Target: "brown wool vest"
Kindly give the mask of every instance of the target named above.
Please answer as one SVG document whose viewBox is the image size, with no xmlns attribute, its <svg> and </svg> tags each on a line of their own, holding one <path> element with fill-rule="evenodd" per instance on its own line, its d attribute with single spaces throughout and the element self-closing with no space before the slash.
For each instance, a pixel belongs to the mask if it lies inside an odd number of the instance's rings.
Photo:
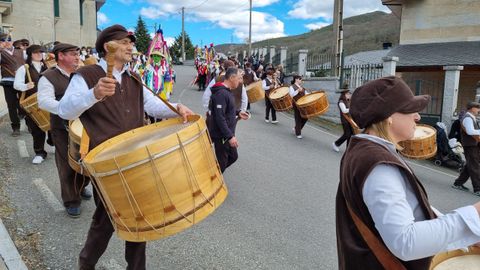
<svg viewBox="0 0 480 270">
<path fill-rule="evenodd" d="M 32 89 L 27 90 L 26 93 L 25 97 L 28 97 L 32 95 L 37 92 L 38 88 L 38 82 L 40 78 L 40 74 L 41 73 L 46 70 L 46 68 L 44 64 L 43 67 L 42 65 L 40 73 L 38 72 L 33 65 L 29 65 L 28 71 L 30 74 L 32 81 L 35 85 Z M 29 81 L 27 74 L 27 70 L 26 70 L 24 79 L 25 83 L 28 83 Z"/>
<path fill-rule="evenodd" d="M 246 70 L 244 75 L 243 76 L 243 82 L 245 86 L 247 86 L 252 83 L 254 82 L 254 74 L 252 70 Z"/>
<path fill-rule="evenodd" d="M 301 91 L 303 92 L 297 92 L 299 93 L 295 96 L 293 98 L 295 102 L 299 100 L 301 97 L 305 96 L 305 91 Z M 293 89 L 296 91 L 300 88 L 300 87 L 295 84 L 292 84 Z"/>
<path fill-rule="evenodd" d="M 90 149 L 92 149 L 106 140 L 125 132 L 143 126 L 144 124 L 143 88 L 141 84 L 130 76 L 127 71 L 122 74 L 122 80 L 121 85 L 117 83 L 115 94 L 97 103 L 82 114 L 80 119 L 90 138 Z M 107 76 L 102 67 L 98 65 L 91 65 L 85 66 L 77 70 L 74 74 L 80 74 L 85 80 L 89 89 L 92 89 L 101 78 Z M 132 73 L 132 76 L 138 76 Z"/>
<path fill-rule="evenodd" d="M 433 219 L 435 216 L 429 205 L 426 193 L 423 187 L 411 170 L 405 165 L 393 154 L 383 146 L 369 140 L 356 137 L 352 137 L 347 150 L 342 159 L 340 168 L 340 181 L 336 199 L 336 218 L 337 248 L 339 264 L 339 269 L 344 270 L 379 270 L 383 268 L 358 231 L 347 207 L 346 200 L 353 211 L 363 222 L 383 245 L 387 249 L 375 227 L 373 220 L 363 199 L 362 192 L 363 186 L 368 176 L 377 164 L 389 164 L 398 167 L 406 177 L 408 182 L 414 191 L 417 199 L 426 219 Z M 428 270 L 430 265 L 431 257 L 406 262 L 399 259 L 400 263 L 404 265 L 406 269 L 413 270 Z"/>
<path fill-rule="evenodd" d="M 70 78 L 65 75 L 59 70 L 54 67 L 45 71 L 40 75 L 47 78 L 50 83 L 54 86 L 55 95 L 55 99 L 60 100 L 63 96 L 69 84 Z M 65 129 L 66 125 L 66 120 L 62 119 L 57 115 L 50 113 L 51 129 Z"/>
<path fill-rule="evenodd" d="M 6 49 L 2 49 L 0 52 L 1 56 L 1 63 L 0 61 L 1 69 L 1 74 L 2 78 L 4 78 L 11 77 L 9 78 L 15 77 L 15 73 L 19 66 L 20 67 L 23 63 L 24 65 L 24 61 L 20 62 L 16 52 L 15 51 L 19 51 L 16 49 L 14 50 L 14 54 L 13 55 L 9 53 Z M 22 59 L 23 61 L 23 57 L 22 55 Z"/>
<path fill-rule="evenodd" d="M 466 133 L 462 122 L 461 124 L 461 142 L 462 146 L 467 147 L 477 146 L 478 144 L 478 143 L 474 138 Z M 480 129 L 480 128 L 476 120 L 468 114 L 466 114 L 465 117 L 469 117 L 473 120 L 474 128 L 475 129 Z"/>
<path fill-rule="evenodd" d="M 14 57 L 19 66 L 25 64 L 24 53 L 24 51 L 20 49 L 14 49 L 13 54 Z"/>
</svg>

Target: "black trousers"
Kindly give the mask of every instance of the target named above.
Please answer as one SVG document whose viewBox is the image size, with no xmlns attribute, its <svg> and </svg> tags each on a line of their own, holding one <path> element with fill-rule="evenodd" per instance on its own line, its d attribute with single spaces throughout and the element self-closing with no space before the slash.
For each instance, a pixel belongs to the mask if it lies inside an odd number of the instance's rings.
<svg viewBox="0 0 480 270">
<path fill-rule="evenodd" d="M 297 136 L 301 135 L 301 131 L 305 125 L 308 120 L 309 119 L 303 118 L 302 119 L 300 112 L 295 104 L 293 107 L 294 111 L 295 127 L 295 135 Z"/>
<path fill-rule="evenodd" d="M 272 116 L 272 121 L 276 121 L 276 111 L 273 106 L 269 98 L 267 97 L 265 97 L 266 112 L 265 113 L 265 119 L 269 120 L 270 111 Z"/>
<path fill-rule="evenodd" d="M 46 138 L 46 132 L 45 132 L 39 128 L 37 124 L 32 120 L 30 116 L 26 115 L 25 120 L 27 127 L 28 127 L 33 138 L 33 146 L 35 154 L 38 155 L 42 156 L 44 159 L 47 155 L 47 153 L 44 149 L 45 142 Z"/>
<path fill-rule="evenodd" d="M 238 159 L 238 155 L 237 148 L 231 147 L 228 141 L 223 142 L 223 140 L 221 139 L 212 139 L 214 144 L 215 149 L 215 153 L 222 173 L 231 165 Z"/>
<path fill-rule="evenodd" d="M 342 121 L 343 132 L 344 132 L 342 136 L 336 141 L 335 140 L 335 145 L 337 146 L 341 146 L 346 140 L 348 145 L 350 139 L 353 134 L 353 130 L 349 123 L 345 121 Z"/>
<path fill-rule="evenodd" d="M 55 148 L 55 160 L 60 182 L 62 200 L 65 207 L 79 207 L 81 203 L 81 198 L 80 193 L 90 183 L 90 178 L 82 175 L 73 170 L 68 163 L 68 132 L 64 129 L 52 129 L 51 132 Z"/>
<path fill-rule="evenodd" d="M 455 181 L 454 185 L 462 185 L 466 183 L 469 177 L 471 179 L 474 192 L 480 191 L 480 147 L 476 146 L 464 146 L 464 151 L 466 160 L 466 164 L 462 170 L 461 174 L 459 176 Z"/>
<path fill-rule="evenodd" d="M 99 259 L 105 251 L 112 236 L 114 229 L 102 202 L 101 202 L 98 194 L 96 188 L 94 188 L 94 196 L 96 207 L 91 225 L 88 233 L 86 242 L 79 256 L 79 262 L 80 270 L 94 270 Z M 146 242 L 133 242 L 125 241 L 125 259 L 128 265 L 126 270 L 146 270 Z"/>
<path fill-rule="evenodd" d="M 12 81 L 12 86 L 3 84 L 5 100 L 7 104 L 8 111 L 12 129 L 16 130 L 20 129 L 20 125 L 19 110 L 21 110 L 19 103 L 19 97 L 22 91 L 18 91 L 13 88 L 13 83 Z"/>
</svg>

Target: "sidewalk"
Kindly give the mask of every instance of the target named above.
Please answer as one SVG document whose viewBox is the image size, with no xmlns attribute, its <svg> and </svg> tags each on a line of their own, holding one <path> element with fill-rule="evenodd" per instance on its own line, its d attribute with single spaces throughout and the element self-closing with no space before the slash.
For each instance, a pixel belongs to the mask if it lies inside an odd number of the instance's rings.
<svg viewBox="0 0 480 270">
<path fill-rule="evenodd" d="M 9 234 L 0 218 L 0 270 L 28 270 L 21 257 Z M 0 122 L 4 117 L 8 117 L 8 111 L 7 106 L 5 101 L 3 87 L 0 86 Z"/>
</svg>

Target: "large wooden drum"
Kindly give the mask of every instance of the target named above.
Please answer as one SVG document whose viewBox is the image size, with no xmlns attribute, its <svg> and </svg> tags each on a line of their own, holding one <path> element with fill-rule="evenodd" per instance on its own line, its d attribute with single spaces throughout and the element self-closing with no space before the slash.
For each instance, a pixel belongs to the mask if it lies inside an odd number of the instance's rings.
<svg viewBox="0 0 480 270">
<path fill-rule="evenodd" d="M 272 104 L 276 111 L 286 111 L 292 108 L 293 106 L 293 100 L 289 93 L 289 88 L 287 87 L 281 87 L 275 89 L 270 92 L 269 97 L 270 100 Z"/>
<path fill-rule="evenodd" d="M 265 93 L 262 87 L 262 81 L 258 81 L 250 84 L 246 87 L 246 91 L 248 98 L 248 102 L 250 103 L 254 103 L 261 100 L 265 98 Z"/>
<path fill-rule="evenodd" d="M 476 270 L 480 269 L 480 248 L 476 247 L 470 247 L 468 252 L 460 250 L 456 250 L 442 253 L 435 255 L 430 266 L 430 270 Z"/>
<path fill-rule="evenodd" d="M 399 152 L 406 157 L 412 159 L 427 159 L 435 156 L 437 151 L 436 136 L 436 131 L 433 127 L 426 125 L 418 124 L 415 131 L 414 138 L 410 140 L 399 142 L 399 145 L 404 149 Z"/>
<path fill-rule="evenodd" d="M 43 110 L 38 107 L 37 92 L 25 98 L 25 91 L 21 96 L 19 103 L 23 110 L 27 111 L 26 112 L 42 131 L 47 132 L 50 128 L 50 112 Z"/>
<path fill-rule="evenodd" d="M 180 232 L 204 219 L 223 203 L 228 192 L 215 157 L 204 120 L 199 115 L 189 117 L 188 123 L 184 124 L 181 118 L 171 119 L 132 130 L 105 141 L 89 152 L 83 161 L 90 174 L 94 178 L 93 182 L 99 192 L 119 238 L 129 241 L 147 241 L 162 238 Z"/>
<path fill-rule="evenodd" d="M 326 93 L 323 91 L 317 91 L 306 95 L 297 100 L 296 105 L 300 113 L 302 118 L 311 118 L 322 114 L 328 111 L 329 105 Z"/>
<path fill-rule="evenodd" d="M 69 122 L 69 134 L 68 157 L 68 162 L 71 168 L 78 173 L 85 175 L 88 175 L 88 173 L 83 167 L 80 162 L 81 157 L 80 154 L 80 146 L 83 129 L 83 125 L 79 119 Z"/>
</svg>

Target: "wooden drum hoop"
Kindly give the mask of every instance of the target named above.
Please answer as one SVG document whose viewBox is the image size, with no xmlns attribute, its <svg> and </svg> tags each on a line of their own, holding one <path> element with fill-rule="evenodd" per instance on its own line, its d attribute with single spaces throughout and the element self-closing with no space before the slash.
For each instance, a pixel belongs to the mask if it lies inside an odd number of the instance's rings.
<svg viewBox="0 0 480 270">
<path fill-rule="evenodd" d="M 287 87 L 280 87 L 271 91 L 269 95 L 270 103 L 271 101 L 272 105 L 276 111 L 286 111 L 292 108 L 293 106 L 293 100 L 289 93 L 289 88 Z"/>
<path fill-rule="evenodd" d="M 399 152 L 406 157 L 412 159 L 427 159 L 431 158 L 435 156 L 437 151 L 436 134 L 436 130 L 432 127 L 427 125 L 421 124 L 417 124 L 416 133 L 422 130 L 426 131 L 430 131 L 426 136 L 425 133 L 418 137 L 418 136 L 410 140 L 399 142 L 399 144 L 403 149 Z"/>
</svg>

